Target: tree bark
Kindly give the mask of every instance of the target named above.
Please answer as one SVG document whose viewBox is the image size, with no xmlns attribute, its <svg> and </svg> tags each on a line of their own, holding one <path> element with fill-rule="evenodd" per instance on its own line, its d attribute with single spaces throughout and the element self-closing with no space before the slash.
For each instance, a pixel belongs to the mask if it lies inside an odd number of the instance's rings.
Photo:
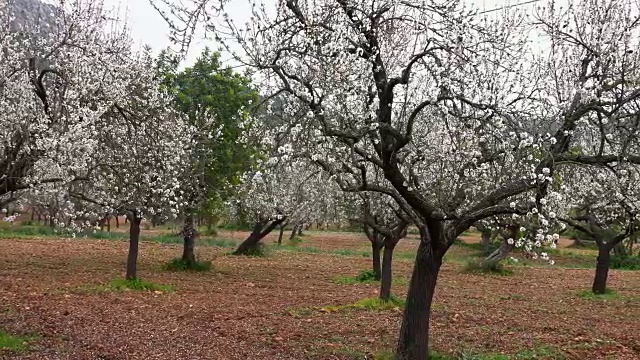
<svg viewBox="0 0 640 360">
<path fill-rule="evenodd" d="M 510 253 L 514 246 L 508 244 L 507 240 L 503 240 L 499 248 L 493 252 L 483 260 L 481 261 L 480 266 L 486 269 L 494 267 L 499 262 L 505 258 Z"/>
<path fill-rule="evenodd" d="M 130 217 L 129 221 L 130 225 L 129 234 L 129 248 L 127 261 L 126 276 L 126 280 L 135 280 L 137 277 L 137 262 L 139 246 L 140 228 L 141 219 L 137 213 L 133 213 Z"/>
<path fill-rule="evenodd" d="M 384 249 L 382 267 L 382 271 L 380 289 L 380 299 L 384 301 L 388 301 L 391 295 L 392 277 L 392 261 L 393 253 L 395 245 L 385 244 Z"/>
<path fill-rule="evenodd" d="M 119 229 L 119 217 L 117 213 L 115 217 L 116 229 Z"/>
<path fill-rule="evenodd" d="M 291 240 L 296 237 L 296 236 L 298 232 L 298 228 L 299 224 L 295 224 L 293 227 L 292 231 L 290 235 L 289 240 Z"/>
<path fill-rule="evenodd" d="M 481 241 L 483 249 L 483 252 L 485 256 L 490 254 L 491 234 L 491 230 L 487 229 L 482 229 L 481 232 Z"/>
<path fill-rule="evenodd" d="M 249 255 L 253 253 L 258 250 L 258 245 L 260 240 L 270 233 L 273 229 L 286 220 L 284 218 L 279 220 L 274 220 L 270 222 L 260 221 L 256 223 L 252 232 L 246 240 L 242 242 L 239 246 L 233 253 L 233 255 Z"/>
<path fill-rule="evenodd" d="M 196 232 L 194 226 L 194 216 L 190 212 L 185 216 L 184 223 L 182 233 L 184 241 L 183 242 L 183 252 L 181 260 L 190 266 L 195 264 L 196 260 L 194 250 L 195 242 L 195 238 Z"/>
<path fill-rule="evenodd" d="M 429 336 L 430 314 L 434 293 L 444 251 L 437 251 L 442 235 L 442 224 L 438 223 L 432 225 L 434 228 L 428 230 L 424 228 L 420 229 L 421 242 L 418 249 L 406 300 L 405 308 L 396 351 L 396 360 L 424 360 L 429 358 Z"/>
<path fill-rule="evenodd" d="M 282 240 L 284 232 L 285 225 L 280 225 L 279 234 L 277 243 L 280 245 L 282 244 Z"/>
<path fill-rule="evenodd" d="M 595 294 L 604 294 L 606 289 L 606 285 L 607 281 L 611 255 L 610 254 L 611 247 L 606 244 L 600 245 L 596 262 L 596 268 L 594 280 L 592 287 L 592 292 Z"/>
<path fill-rule="evenodd" d="M 381 255 L 382 243 L 374 240 L 375 241 L 371 241 L 372 251 L 372 269 L 375 275 L 375 280 L 380 280 L 382 275 L 381 266 Z"/>
</svg>

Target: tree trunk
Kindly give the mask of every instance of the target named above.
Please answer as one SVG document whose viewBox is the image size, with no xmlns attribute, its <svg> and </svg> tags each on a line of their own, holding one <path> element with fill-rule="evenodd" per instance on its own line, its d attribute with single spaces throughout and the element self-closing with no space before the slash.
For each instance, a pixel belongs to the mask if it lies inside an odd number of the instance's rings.
<svg viewBox="0 0 640 360">
<path fill-rule="evenodd" d="M 493 252 L 483 260 L 482 260 L 480 264 L 482 268 L 487 269 L 495 267 L 500 261 L 507 257 L 507 256 L 511 251 L 513 249 L 513 245 L 508 244 L 507 240 L 503 240 L 499 248 Z"/>
<path fill-rule="evenodd" d="M 375 280 L 380 280 L 382 275 L 380 258 L 381 256 L 382 243 L 377 241 L 371 241 L 372 251 L 372 264 L 373 268 L 372 269 L 375 275 Z"/>
<path fill-rule="evenodd" d="M 272 222 L 259 221 L 256 223 L 252 232 L 246 240 L 242 242 L 239 246 L 233 253 L 233 255 L 250 255 L 255 253 L 258 249 L 259 241 L 271 232 L 274 228 L 278 226 L 285 221 L 284 217 L 283 219 L 271 221 Z"/>
<path fill-rule="evenodd" d="M 111 215 L 107 215 L 107 232 L 111 232 Z"/>
<path fill-rule="evenodd" d="M 129 220 L 130 225 L 129 234 L 129 249 L 127 262 L 126 275 L 126 280 L 133 280 L 137 278 L 137 262 L 139 246 L 140 228 L 140 224 L 142 219 L 134 212 Z"/>
<path fill-rule="evenodd" d="M 279 228 L 279 234 L 277 243 L 280 245 L 282 244 L 282 240 L 284 232 L 285 227 L 286 226 L 281 224 Z"/>
<path fill-rule="evenodd" d="M 606 289 L 606 285 L 610 263 L 610 248 L 607 243 L 600 245 L 596 262 L 596 268 L 594 281 L 592 287 L 592 292 L 595 294 L 604 294 Z"/>
<path fill-rule="evenodd" d="M 117 229 L 119 229 L 119 216 L 116 214 L 115 218 L 116 228 Z"/>
<path fill-rule="evenodd" d="M 406 300 L 405 308 L 396 351 L 396 360 L 425 360 L 429 358 L 429 336 L 430 312 L 439 271 L 442 264 L 442 259 L 444 252 L 436 253 L 434 243 L 440 241 L 442 234 L 442 224 L 433 224 L 435 228 L 427 233 L 427 229 L 420 229 L 421 242 L 418 249 Z"/>
<path fill-rule="evenodd" d="M 485 256 L 490 254 L 491 234 L 491 230 L 485 229 L 484 228 L 481 232 L 481 241 L 483 249 L 483 252 Z"/>
<path fill-rule="evenodd" d="M 184 220 L 184 224 L 182 233 L 184 241 L 183 244 L 183 252 L 181 260 L 190 266 L 195 264 L 196 260 L 194 252 L 195 240 L 195 236 L 196 232 L 194 226 L 194 217 L 189 211 Z"/>
<path fill-rule="evenodd" d="M 299 224 L 295 224 L 293 227 L 292 231 L 290 235 L 289 240 L 292 240 L 296 236 L 298 232 L 298 228 Z"/>
<path fill-rule="evenodd" d="M 380 288 L 380 299 L 384 301 L 388 301 L 391 295 L 392 277 L 392 261 L 394 246 L 390 246 L 389 244 L 385 244 L 384 249 L 382 267 L 382 272 Z"/>
</svg>

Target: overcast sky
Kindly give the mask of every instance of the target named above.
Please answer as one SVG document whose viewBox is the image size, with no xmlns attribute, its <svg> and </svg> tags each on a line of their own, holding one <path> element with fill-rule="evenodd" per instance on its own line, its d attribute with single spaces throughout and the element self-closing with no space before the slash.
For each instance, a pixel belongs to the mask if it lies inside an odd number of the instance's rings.
<svg viewBox="0 0 640 360">
<path fill-rule="evenodd" d="M 138 44 L 147 44 L 157 51 L 171 45 L 168 39 L 169 28 L 163 19 L 150 4 L 150 0 L 103 0 L 106 8 L 119 10 L 122 17 L 126 17 L 132 32 L 132 36 Z M 234 0 L 230 5 L 228 10 L 231 17 L 238 24 L 244 24 L 250 17 L 251 15 L 247 0 Z M 192 64 L 197 57 L 206 46 L 216 49 L 219 45 L 210 40 L 203 39 L 201 32 L 194 40 L 190 48 L 185 64 L 186 65 Z M 498 8 L 507 4 L 531 3 L 531 0 L 513 0 L 509 1 L 501 0 L 466 0 L 467 2 L 472 3 L 484 10 L 488 10 Z M 277 0 L 262 0 L 268 6 L 275 6 Z M 523 5 L 529 7 L 532 5 Z"/>
</svg>

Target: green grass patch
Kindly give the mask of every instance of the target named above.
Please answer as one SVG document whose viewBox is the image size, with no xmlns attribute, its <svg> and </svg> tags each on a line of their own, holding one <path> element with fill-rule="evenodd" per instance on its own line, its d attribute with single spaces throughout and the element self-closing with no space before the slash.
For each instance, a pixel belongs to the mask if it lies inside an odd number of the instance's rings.
<svg viewBox="0 0 640 360">
<path fill-rule="evenodd" d="M 640 270 L 640 256 L 618 255 L 612 255 L 611 258 L 610 267 L 611 269 L 634 270 Z"/>
<path fill-rule="evenodd" d="M 620 298 L 620 297 L 615 290 L 607 288 L 603 294 L 595 294 L 590 290 L 585 289 L 577 292 L 577 295 L 582 298 L 593 300 L 612 300 Z"/>
<path fill-rule="evenodd" d="M 104 285 L 97 286 L 95 289 L 99 291 L 150 291 L 171 292 L 175 290 L 172 286 L 159 284 L 139 279 L 130 280 L 122 279 L 115 279 Z"/>
<path fill-rule="evenodd" d="M 400 309 L 404 308 L 405 304 L 404 300 L 396 297 L 392 295 L 388 301 L 384 301 L 378 298 L 365 298 L 351 304 L 342 305 L 334 306 L 328 306 L 318 309 L 323 312 L 334 312 L 342 310 L 356 309 L 373 310 L 383 310 Z"/>
<path fill-rule="evenodd" d="M 171 260 L 163 265 L 163 269 L 167 271 L 186 271 L 205 272 L 211 270 L 212 263 L 209 261 L 196 261 L 192 263 L 185 261 L 180 258 L 176 258 Z"/>
<path fill-rule="evenodd" d="M 303 241 L 304 240 L 300 237 L 302 236 L 296 236 L 292 238 L 291 237 L 288 241 L 287 239 L 287 245 L 295 247 L 300 245 Z"/>
<path fill-rule="evenodd" d="M 463 272 L 477 274 L 492 274 L 504 276 L 512 275 L 513 271 L 507 268 L 500 262 L 487 264 L 483 264 L 481 260 L 473 259 L 467 261 L 463 269 Z"/>
<path fill-rule="evenodd" d="M 40 337 L 31 335 L 29 336 L 19 336 L 13 335 L 9 333 L 2 329 L 0 329 L 0 352 L 6 350 L 18 353 L 26 352 L 29 348 L 29 342 L 33 341 L 38 339 Z"/>
<path fill-rule="evenodd" d="M 334 278 L 334 283 L 342 285 L 368 284 L 379 284 L 380 280 L 377 280 L 375 276 L 375 272 L 371 270 L 365 270 L 354 276 L 342 276 Z M 404 278 L 394 278 L 393 281 L 394 284 L 406 284 L 408 281 Z"/>
</svg>

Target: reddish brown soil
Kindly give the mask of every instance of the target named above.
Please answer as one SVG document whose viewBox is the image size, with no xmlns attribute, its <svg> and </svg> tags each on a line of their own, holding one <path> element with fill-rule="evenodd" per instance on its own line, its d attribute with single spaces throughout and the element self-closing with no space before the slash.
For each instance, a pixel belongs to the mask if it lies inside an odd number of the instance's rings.
<svg viewBox="0 0 640 360">
<path fill-rule="evenodd" d="M 127 242 L 86 240 L 22 239 L 0 241 L 0 328 L 15 334 L 39 334 L 40 338 L 32 342 L 30 352 L 19 354 L 0 352 L 2 359 L 360 359 L 379 351 L 392 349 L 399 329 L 400 310 L 344 310 L 333 312 L 319 311 L 322 306 L 346 304 L 377 295 L 376 285 L 340 285 L 333 281 L 336 277 L 356 274 L 370 265 L 365 257 L 276 251 L 268 258 L 254 258 L 223 256 L 225 250 L 209 247 L 197 248 L 199 258 L 213 261 L 216 270 L 208 273 L 169 273 L 161 270 L 161 264 L 179 254 L 180 246 L 142 243 L 138 274 L 144 279 L 174 286 L 177 291 L 168 293 L 140 292 L 98 292 L 87 289 L 87 285 L 98 285 L 123 275 Z M 576 291 L 590 287 L 592 269 L 514 267 L 512 277 L 464 274 L 457 263 L 446 263 L 441 273 L 432 318 L 432 348 L 451 353 L 463 350 L 510 354 L 546 346 L 574 359 L 639 359 L 640 352 L 640 272 L 611 271 L 609 282 L 620 296 L 610 300 L 589 300 L 577 296 Z M 309 234 L 303 245 L 331 249 L 366 249 L 368 244 L 364 237 L 348 234 Z M 396 258 L 395 277 L 409 279 L 411 260 Z M 407 280 L 394 286 L 393 292 L 403 298 Z M 402 252 L 415 248 L 415 242 L 404 241 Z M 236 241 L 243 238 L 236 232 Z"/>
</svg>

